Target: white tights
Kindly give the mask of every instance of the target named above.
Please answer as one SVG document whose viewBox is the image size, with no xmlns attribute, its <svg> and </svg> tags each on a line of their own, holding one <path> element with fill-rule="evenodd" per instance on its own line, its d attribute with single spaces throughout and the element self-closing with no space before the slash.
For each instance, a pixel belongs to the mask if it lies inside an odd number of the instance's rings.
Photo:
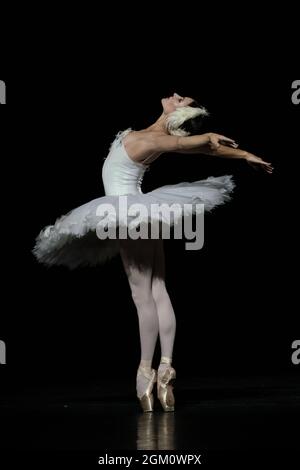
<svg viewBox="0 0 300 470">
<path fill-rule="evenodd" d="M 155 349 L 157 339 L 159 334 L 161 350 L 161 356 L 172 358 L 176 327 L 176 319 L 170 298 L 165 285 L 165 260 L 163 243 L 163 239 L 140 239 L 134 240 L 128 238 L 124 240 L 119 239 L 120 245 L 120 253 L 124 268 L 126 272 L 131 292 L 132 297 L 136 307 L 138 316 L 141 348 L 141 363 L 147 364 L 151 365 Z"/>
</svg>

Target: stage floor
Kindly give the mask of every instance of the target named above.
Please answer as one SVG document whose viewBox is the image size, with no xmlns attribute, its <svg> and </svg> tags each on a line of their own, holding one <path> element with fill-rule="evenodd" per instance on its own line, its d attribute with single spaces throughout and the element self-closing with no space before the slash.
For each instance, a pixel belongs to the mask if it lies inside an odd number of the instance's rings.
<svg viewBox="0 0 300 470">
<path fill-rule="evenodd" d="M 157 400 L 155 412 L 143 413 L 135 396 L 135 383 L 106 379 L 101 382 L 92 382 L 84 386 L 72 385 L 32 388 L 27 388 L 20 392 L 2 398 L 0 407 L 2 435 L 0 447 L 2 451 L 18 450 L 25 451 L 45 451 L 96 452 L 100 455 L 115 450 L 191 451 L 209 455 L 213 452 L 245 452 L 250 453 L 262 451 L 272 454 L 283 450 L 295 452 L 299 447 L 300 397 L 300 381 L 294 377 L 213 378 L 176 380 L 174 391 L 176 399 L 176 412 L 165 413 Z"/>
</svg>

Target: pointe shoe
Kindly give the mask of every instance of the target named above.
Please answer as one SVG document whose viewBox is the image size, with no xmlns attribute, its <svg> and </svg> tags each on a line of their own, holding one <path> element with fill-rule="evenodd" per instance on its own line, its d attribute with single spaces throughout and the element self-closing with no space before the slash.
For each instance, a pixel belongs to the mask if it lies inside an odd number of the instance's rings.
<svg viewBox="0 0 300 470">
<path fill-rule="evenodd" d="M 150 374 L 149 371 L 144 369 L 143 367 L 139 366 L 137 374 L 137 380 L 140 375 L 148 379 L 148 383 L 145 390 L 144 389 L 142 393 L 138 391 L 138 386 L 137 389 L 137 396 L 140 402 L 140 404 L 144 412 L 149 412 L 154 410 L 154 397 L 152 392 L 154 384 L 157 380 L 157 374 L 156 370 L 152 369 Z"/>
<path fill-rule="evenodd" d="M 175 369 L 171 366 L 170 361 L 164 360 L 160 362 L 169 364 L 162 372 L 158 370 L 157 377 L 157 395 L 160 402 L 165 412 L 174 411 L 175 407 L 175 400 L 173 392 L 173 384 L 176 377 L 176 373 Z"/>
</svg>

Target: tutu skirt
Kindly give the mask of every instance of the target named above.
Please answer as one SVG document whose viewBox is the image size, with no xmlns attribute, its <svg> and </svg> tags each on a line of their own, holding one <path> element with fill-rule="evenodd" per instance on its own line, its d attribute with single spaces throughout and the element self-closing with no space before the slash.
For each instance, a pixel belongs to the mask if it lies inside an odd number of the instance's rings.
<svg viewBox="0 0 300 470">
<path fill-rule="evenodd" d="M 38 261 L 46 265 L 62 265 L 72 269 L 82 266 L 95 266 L 104 263 L 119 253 L 118 237 L 100 239 L 97 230 L 98 225 L 103 224 L 104 218 L 98 212 L 99 205 L 108 205 L 116 209 L 105 218 L 105 226 L 111 229 L 118 229 L 122 226 L 127 228 L 134 218 L 129 212 L 126 219 L 121 218 L 119 209 L 120 195 L 106 195 L 90 201 L 72 210 L 65 215 L 57 219 L 55 223 L 44 228 L 37 237 L 33 252 Z M 235 187 L 231 174 L 219 177 L 210 177 L 206 179 L 192 182 L 181 182 L 177 184 L 163 186 L 146 193 L 130 194 L 126 195 L 128 208 L 134 204 L 142 204 L 149 215 L 153 204 L 175 204 L 180 207 L 187 205 L 191 208 L 185 215 L 192 215 L 196 213 L 197 204 L 204 204 L 204 210 L 207 212 L 231 199 L 231 191 Z M 183 216 L 183 212 L 179 212 L 170 219 L 164 220 L 163 215 L 159 215 L 159 221 L 171 226 L 180 222 Z M 140 216 L 139 225 L 148 224 L 154 219 L 147 216 Z"/>
</svg>

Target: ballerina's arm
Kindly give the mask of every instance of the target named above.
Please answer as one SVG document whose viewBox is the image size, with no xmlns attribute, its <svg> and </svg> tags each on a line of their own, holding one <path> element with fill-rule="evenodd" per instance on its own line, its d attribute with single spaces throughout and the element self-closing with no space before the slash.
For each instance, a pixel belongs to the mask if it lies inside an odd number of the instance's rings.
<svg viewBox="0 0 300 470">
<path fill-rule="evenodd" d="M 156 148 L 163 152 L 172 152 L 190 154 L 203 154 L 226 158 L 237 159 L 244 159 L 248 163 L 255 168 L 259 167 L 272 174 L 273 168 L 271 163 L 267 162 L 253 154 L 244 150 L 238 148 L 238 144 L 233 140 L 221 135 L 213 133 L 207 133 L 205 134 L 184 137 L 178 136 L 161 136 L 156 139 Z"/>
<path fill-rule="evenodd" d="M 271 163 L 265 161 L 261 158 L 247 151 L 237 148 L 233 148 L 229 146 L 220 144 L 217 148 L 213 148 L 209 145 L 205 146 L 201 149 L 201 153 L 208 155 L 211 155 L 219 157 L 235 159 L 242 159 L 246 160 L 248 164 L 255 168 L 255 169 L 260 168 L 271 174 L 273 171 L 273 167 Z"/>
<path fill-rule="evenodd" d="M 222 144 L 229 145 L 233 147 L 237 147 L 235 141 L 222 135 L 213 133 L 205 133 L 205 134 L 189 136 L 185 137 L 179 136 L 166 135 L 156 136 L 152 135 L 150 140 L 148 140 L 148 145 L 152 146 L 153 151 L 167 152 L 190 153 L 201 153 L 202 149 L 208 146 L 212 149 L 216 149 Z"/>
</svg>

